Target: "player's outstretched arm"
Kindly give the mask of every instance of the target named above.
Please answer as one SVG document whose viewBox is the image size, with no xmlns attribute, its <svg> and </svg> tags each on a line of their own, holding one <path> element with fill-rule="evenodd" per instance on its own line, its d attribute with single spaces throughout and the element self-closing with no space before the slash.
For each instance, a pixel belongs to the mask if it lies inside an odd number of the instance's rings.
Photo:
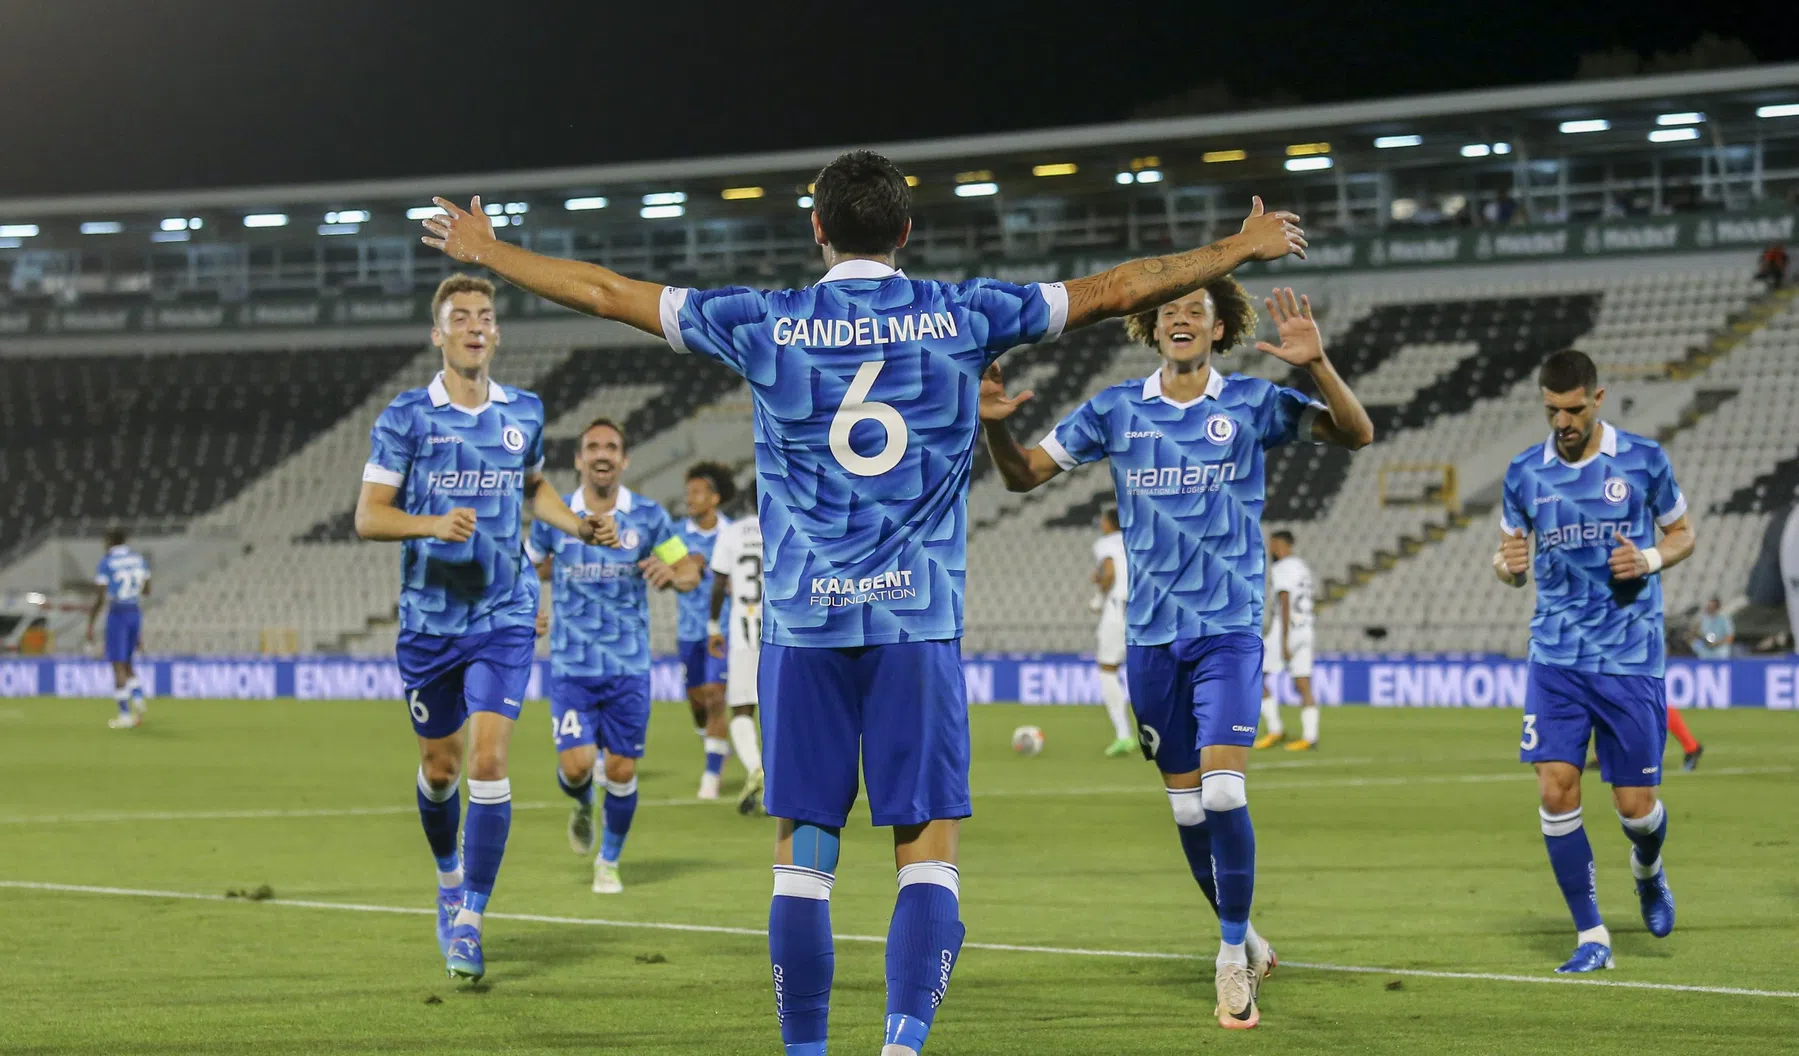
<svg viewBox="0 0 1799 1056">
<path fill-rule="evenodd" d="M 1296 296 L 1291 286 L 1277 290 L 1263 301 L 1271 319 L 1275 322 L 1280 345 L 1258 341 L 1256 349 L 1309 372 L 1326 404 L 1328 415 L 1314 419 L 1312 438 L 1355 451 L 1373 442 L 1374 430 L 1370 416 L 1328 358 L 1307 296 Z"/>
<path fill-rule="evenodd" d="M 541 255 L 496 238 L 479 196 L 475 196 L 466 210 L 441 197 L 433 200 L 447 215 L 429 218 L 423 223 L 429 233 L 421 241 L 459 261 L 481 265 L 518 286 L 548 300 L 584 314 L 616 320 L 662 338 L 660 318 L 661 285 L 631 279 L 596 264 Z"/>
<path fill-rule="evenodd" d="M 979 413 L 989 453 L 1008 490 L 1014 492 L 1028 492 L 1063 471 L 1050 455 L 1039 447 L 1025 448 L 1018 443 L 1005 423 L 1034 394 L 1028 390 L 1011 397 L 1006 396 L 1002 372 L 996 362 L 987 368 L 980 385 Z"/>
<path fill-rule="evenodd" d="M 354 527 L 359 537 L 373 541 L 399 541 L 418 538 L 434 538 L 449 542 L 464 542 L 473 536 L 477 521 L 476 511 L 467 507 L 458 507 L 442 515 L 430 516 L 409 514 L 395 506 L 398 489 L 390 485 L 364 481 L 361 486 L 354 517 Z"/>
<path fill-rule="evenodd" d="M 1252 260 L 1274 260 L 1292 253 L 1304 258 L 1307 244 L 1303 231 L 1298 227 L 1299 215 L 1286 211 L 1266 212 L 1262 200 L 1255 196 L 1250 214 L 1238 234 L 1188 252 L 1129 261 L 1094 275 L 1065 282 L 1069 305 L 1065 331 L 1151 309 L 1182 297 Z"/>
<path fill-rule="evenodd" d="M 1696 544 L 1696 534 L 1688 517 L 1684 515 L 1663 528 L 1663 534 L 1657 545 L 1647 550 L 1639 549 L 1627 538 L 1618 533 L 1614 535 L 1615 547 L 1610 555 L 1609 566 L 1615 579 L 1630 580 L 1642 578 L 1678 564 L 1692 555 Z"/>
</svg>

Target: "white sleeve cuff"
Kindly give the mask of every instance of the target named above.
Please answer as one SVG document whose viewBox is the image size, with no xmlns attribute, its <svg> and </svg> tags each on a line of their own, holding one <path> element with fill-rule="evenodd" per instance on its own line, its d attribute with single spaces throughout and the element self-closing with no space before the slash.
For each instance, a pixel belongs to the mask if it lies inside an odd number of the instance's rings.
<svg viewBox="0 0 1799 1056">
<path fill-rule="evenodd" d="M 1520 536 L 1525 534 L 1522 529 L 1509 523 L 1506 519 L 1504 510 L 1502 505 L 1499 514 L 1499 525 L 1503 533 L 1509 536 Z"/>
<path fill-rule="evenodd" d="M 529 468 L 528 473 L 535 475 L 541 475 L 545 469 L 546 460 L 541 458 L 533 466 Z"/>
<path fill-rule="evenodd" d="M 363 468 L 362 478 L 364 482 L 376 483 L 398 488 L 404 485 L 405 479 L 403 475 L 371 462 Z"/>
<path fill-rule="evenodd" d="M 1038 444 L 1039 448 L 1049 455 L 1056 464 L 1064 471 L 1070 471 L 1076 468 L 1078 464 L 1067 452 L 1057 439 L 1053 430 Z"/>
<path fill-rule="evenodd" d="M 1042 341 L 1053 341 L 1061 336 L 1066 326 L 1069 308 L 1069 299 L 1064 283 L 1040 284 L 1039 289 L 1049 311 L 1049 322 Z"/>
<path fill-rule="evenodd" d="M 524 546 L 525 553 L 529 561 L 534 565 L 542 562 L 546 555 L 541 552 L 530 538 L 527 538 Z"/>
<path fill-rule="evenodd" d="M 1656 517 L 1656 522 L 1658 526 L 1665 528 L 1677 521 L 1687 513 L 1687 504 L 1684 494 L 1678 494 L 1674 507 L 1667 512 Z"/>
<path fill-rule="evenodd" d="M 96 585 L 103 586 L 110 586 L 110 581 L 109 577 L 102 575 L 96 576 L 94 581 Z"/>
<path fill-rule="evenodd" d="M 685 354 L 690 351 L 685 345 L 681 335 L 679 315 L 691 292 L 690 288 L 680 288 L 669 286 L 662 290 L 659 306 L 660 321 L 665 339 L 676 352 Z"/>
<path fill-rule="evenodd" d="M 1314 401 L 1308 404 L 1299 418 L 1297 439 L 1303 442 L 1322 443 L 1315 435 L 1315 425 L 1320 416 L 1326 412 L 1327 408 L 1323 405 Z"/>
</svg>

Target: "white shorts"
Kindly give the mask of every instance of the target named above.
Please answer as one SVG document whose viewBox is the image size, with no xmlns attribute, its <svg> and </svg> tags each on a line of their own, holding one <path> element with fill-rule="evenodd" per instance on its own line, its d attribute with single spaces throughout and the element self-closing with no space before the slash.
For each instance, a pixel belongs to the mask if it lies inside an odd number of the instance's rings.
<svg viewBox="0 0 1799 1056">
<path fill-rule="evenodd" d="M 1264 640 L 1264 674 L 1275 674 L 1284 671 L 1294 678 L 1308 678 L 1312 676 L 1314 643 L 1312 633 L 1294 635 L 1290 650 L 1290 660 L 1282 660 L 1282 644 L 1279 634 L 1271 635 Z"/>
<path fill-rule="evenodd" d="M 1096 662 L 1101 665 L 1110 666 L 1124 665 L 1126 657 L 1126 631 L 1124 613 L 1108 608 L 1102 615 L 1098 626 L 1097 637 Z"/>
<path fill-rule="evenodd" d="M 727 667 L 725 693 L 726 705 L 732 707 L 758 704 L 758 690 L 757 686 L 761 625 L 761 613 L 753 606 L 749 611 L 735 615 L 727 628 Z"/>
</svg>

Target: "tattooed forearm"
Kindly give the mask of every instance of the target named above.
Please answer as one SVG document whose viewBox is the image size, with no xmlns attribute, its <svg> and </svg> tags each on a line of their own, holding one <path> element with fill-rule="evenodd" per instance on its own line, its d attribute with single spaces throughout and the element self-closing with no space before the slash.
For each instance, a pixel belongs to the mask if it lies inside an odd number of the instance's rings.
<svg viewBox="0 0 1799 1056">
<path fill-rule="evenodd" d="M 1206 247 L 1185 253 L 1130 261 L 1101 273 L 1065 283 L 1070 302 L 1066 329 L 1073 329 L 1106 319 L 1130 315 L 1175 300 L 1232 271 L 1250 257 L 1249 247 L 1239 237 L 1233 236 Z"/>
</svg>

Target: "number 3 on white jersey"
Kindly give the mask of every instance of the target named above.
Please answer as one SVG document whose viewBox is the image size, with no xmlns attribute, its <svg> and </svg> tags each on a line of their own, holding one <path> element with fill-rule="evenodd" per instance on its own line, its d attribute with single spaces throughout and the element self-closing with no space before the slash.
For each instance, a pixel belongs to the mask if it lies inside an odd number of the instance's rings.
<svg viewBox="0 0 1799 1056">
<path fill-rule="evenodd" d="M 902 460 L 908 445 L 907 427 L 898 410 L 889 404 L 866 400 L 884 365 L 884 361 L 876 360 L 863 363 L 847 390 L 844 400 L 832 421 L 829 437 L 831 451 L 840 464 L 852 474 L 867 477 L 880 475 L 894 468 Z M 886 429 L 885 445 L 873 456 L 862 456 L 850 447 L 849 439 L 853 426 L 863 420 L 873 420 Z"/>
</svg>

